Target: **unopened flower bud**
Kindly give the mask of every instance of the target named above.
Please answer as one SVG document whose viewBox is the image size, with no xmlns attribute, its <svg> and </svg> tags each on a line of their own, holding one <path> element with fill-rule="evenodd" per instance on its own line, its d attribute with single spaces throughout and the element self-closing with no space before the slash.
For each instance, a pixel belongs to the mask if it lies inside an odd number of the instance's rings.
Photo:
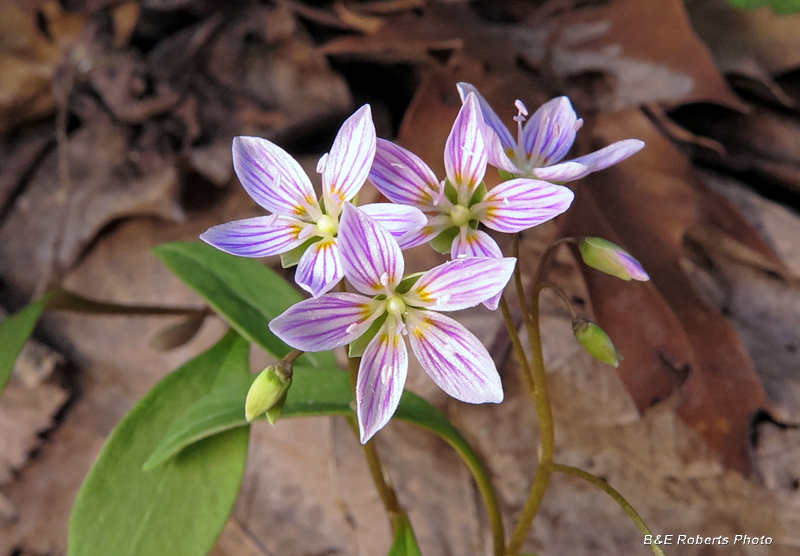
<svg viewBox="0 0 800 556">
<path fill-rule="evenodd" d="M 291 365 L 279 363 L 265 369 L 256 377 L 247 394 L 245 405 L 245 417 L 248 422 L 252 421 L 266 412 L 270 422 L 274 424 L 285 402 L 287 392 L 292 382 L 292 372 Z"/>
<path fill-rule="evenodd" d="M 607 240 L 596 237 L 586 237 L 581 241 L 579 248 L 584 262 L 588 265 L 603 272 L 627 281 L 632 280 L 646 281 L 650 278 L 637 260 L 619 246 Z"/>
<path fill-rule="evenodd" d="M 575 337 L 584 349 L 594 358 L 602 362 L 618 367 L 622 357 L 613 344 L 610 338 L 600 326 L 593 322 L 582 319 L 575 319 L 572 324 Z"/>
</svg>

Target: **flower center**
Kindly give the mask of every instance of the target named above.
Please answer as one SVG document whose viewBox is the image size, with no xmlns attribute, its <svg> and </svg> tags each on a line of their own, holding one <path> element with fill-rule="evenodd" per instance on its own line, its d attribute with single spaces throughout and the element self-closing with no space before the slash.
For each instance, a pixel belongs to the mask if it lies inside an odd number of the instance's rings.
<svg viewBox="0 0 800 556">
<path fill-rule="evenodd" d="M 317 231 L 319 235 L 323 236 L 331 236 L 335 235 L 338 229 L 338 224 L 336 220 L 329 215 L 322 215 L 319 219 L 316 224 Z"/>
<path fill-rule="evenodd" d="M 471 220 L 472 215 L 470 209 L 462 205 L 456 205 L 450 210 L 450 215 L 452 222 L 454 226 L 459 227 L 467 223 Z"/>
<path fill-rule="evenodd" d="M 386 308 L 387 312 L 399 316 L 405 312 L 407 307 L 406 304 L 400 296 L 395 295 L 388 300 Z"/>
</svg>

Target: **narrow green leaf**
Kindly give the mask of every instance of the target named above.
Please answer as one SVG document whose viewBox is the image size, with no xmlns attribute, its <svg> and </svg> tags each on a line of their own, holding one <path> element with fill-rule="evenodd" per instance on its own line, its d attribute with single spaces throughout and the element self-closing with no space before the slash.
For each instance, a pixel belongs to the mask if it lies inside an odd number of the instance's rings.
<svg viewBox="0 0 800 556">
<path fill-rule="evenodd" d="M 0 393 L 1 395 L 12 374 L 18 357 L 32 333 L 49 299 L 49 294 L 15 314 L 4 319 L 0 324 Z"/>
<path fill-rule="evenodd" d="M 774 12 L 779 15 L 785 15 L 800 12 L 800 0 L 727 0 L 733 5 L 738 8 L 745 9 L 753 9 L 767 6 L 771 7 Z"/>
<path fill-rule="evenodd" d="M 174 242 L 154 247 L 155 253 L 172 271 L 201 296 L 236 330 L 244 337 L 260 346 L 277 357 L 284 357 L 291 349 L 274 335 L 268 328 L 269 321 L 303 299 L 299 293 L 279 275 L 256 260 L 230 255 L 203 243 Z M 304 358 L 314 366 L 337 366 L 333 352 L 305 353 Z"/>
<path fill-rule="evenodd" d="M 195 442 L 221 432 L 246 425 L 244 408 L 247 392 L 255 376 L 251 376 L 249 380 L 226 389 L 216 389 L 198 402 L 191 412 L 178 420 L 147 462 L 149 468 L 159 465 Z M 395 417 L 428 430 L 438 435 L 454 448 L 473 474 L 489 511 L 494 540 L 501 547 L 505 541 L 502 521 L 499 514 L 496 495 L 490 480 L 478 456 L 468 442 L 447 417 L 422 398 L 406 390 L 403 395 Z M 295 367 L 292 384 L 281 417 L 337 415 L 354 415 L 354 400 L 348 373 L 334 368 L 309 368 Z"/>
<path fill-rule="evenodd" d="M 189 447 L 168 463 L 151 472 L 142 472 L 142 465 L 155 448 L 160 438 L 173 421 L 222 381 L 248 376 L 249 343 L 231 331 L 216 345 L 163 379 L 137 404 L 115 428 L 82 485 L 71 514 L 67 556 L 203 556 L 211 550 L 228 519 L 239 490 L 245 467 L 249 429 L 242 427 L 207 438 Z"/>
<path fill-rule="evenodd" d="M 407 516 L 401 514 L 395 516 L 394 520 L 395 528 L 395 534 L 393 543 L 388 556 L 422 556 L 421 552 L 416 539 L 410 522 Z"/>
</svg>

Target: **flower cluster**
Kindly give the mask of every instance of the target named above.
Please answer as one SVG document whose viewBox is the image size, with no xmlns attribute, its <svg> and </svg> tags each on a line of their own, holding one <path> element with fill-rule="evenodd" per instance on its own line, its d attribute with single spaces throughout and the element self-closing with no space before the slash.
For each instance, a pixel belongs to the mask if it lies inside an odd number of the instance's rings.
<svg viewBox="0 0 800 556">
<path fill-rule="evenodd" d="M 445 179 L 440 181 L 426 163 L 410 151 L 376 136 L 369 105 L 363 106 L 343 124 L 329 152 L 320 159 L 316 170 L 322 174 L 322 197 L 318 199 L 307 175 L 288 153 L 265 139 L 238 136 L 233 143 L 234 168 L 250 197 L 273 214 L 211 227 L 201 238 L 219 249 L 239 256 L 258 257 L 280 254 L 285 266 L 296 264 L 295 281 L 314 296 L 293 306 L 270 323 L 271 330 L 288 345 L 302 351 L 321 351 L 349 345 L 351 354 L 362 355 L 355 392 L 362 443 L 367 441 L 391 419 L 400 400 L 408 370 L 407 340 L 425 372 L 448 394 L 467 403 L 501 402 L 503 390 L 494 362 L 479 340 L 455 320 L 442 314 L 483 304 L 495 310 L 517 260 L 504 257 L 498 245 L 482 227 L 502 233 L 517 233 L 551 219 L 567 210 L 575 196 L 563 183 L 619 162 L 644 146 L 637 140 L 621 141 L 592 154 L 560 163 L 571 147 L 581 123 L 565 96 L 546 103 L 522 126 L 527 110 L 519 100 L 519 138 L 516 142 L 483 97 L 470 84 L 460 83 L 463 104 L 444 147 Z M 453 260 L 427 271 L 404 277 L 403 249 L 429 243 L 442 253 L 450 253 Z M 368 178 L 390 202 L 356 207 L 352 201 Z M 489 190 L 483 182 L 488 163 L 496 167 L 507 180 Z M 344 278 L 360 293 L 327 293 Z"/>
</svg>

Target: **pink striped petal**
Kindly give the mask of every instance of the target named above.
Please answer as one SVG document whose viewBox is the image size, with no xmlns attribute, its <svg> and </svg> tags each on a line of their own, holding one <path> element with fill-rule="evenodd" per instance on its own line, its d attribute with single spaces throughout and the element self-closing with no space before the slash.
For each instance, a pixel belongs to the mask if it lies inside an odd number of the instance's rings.
<svg viewBox="0 0 800 556">
<path fill-rule="evenodd" d="M 311 352 L 325 351 L 351 343 L 363 334 L 377 317 L 383 314 L 383 307 L 381 303 L 355 293 L 330 293 L 320 297 L 304 300 L 294 305 L 269 323 L 270 330 L 285 343 L 296 349 Z"/>
<path fill-rule="evenodd" d="M 501 381 L 495 365 L 487 350 L 475 336 L 455 320 L 432 311 L 422 311 L 409 309 L 406 320 L 409 330 L 408 336 L 414 353 L 425 371 L 443 391 L 455 398 L 468 403 L 500 403 L 503 399 L 503 391 Z"/>
<path fill-rule="evenodd" d="M 500 140 L 496 133 L 487 126 L 485 130 L 485 135 L 488 163 L 494 167 L 512 174 L 522 174 L 523 172 L 509 157 Z"/>
<path fill-rule="evenodd" d="M 454 259 L 469 257 L 487 257 L 499 259 L 503 257 L 502 252 L 497 244 L 489 235 L 482 231 L 467 227 L 465 232 L 462 228 L 462 233 L 455 237 L 451 249 L 451 257 Z M 503 292 L 501 291 L 483 302 L 484 306 L 491 310 L 497 310 Z"/>
<path fill-rule="evenodd" d="M 454 123 L 445 145 L 444 161 L 447 177 L 461 195 L 465 196 L 467 201 L 476 187 L 481 183 L 484 177 L 487 163 L 487 153 L 484 138 L 484 123 L 477 97 L 473 94 L 468 94 Z"/>
<path fill-rule="evenodd" d="M 373 435 L 387 424 L 395 412 L 400 401 L 406 380 L 408 367 L 408 354 L 405 342 L 397 329 L 397 322 L 390 317 L 368 345 L 361 360 L 356 388 L 356 397 L 357 413 L 361 434 L 361 443 L 366 443 Z"/>
<path fill-rule="evenodd" d="M 389 232 L 352 204 L 346 203 L 343 208 L 343 212 L 339 226 L 339 235 L 341 259 L 345 275 L 355 288 L 363 293 L 373 295 L 385 292 L 387 286 L 393 289 L 403 277 L 404 267 L 404 259 L 398 243 Z"/>
<path fill-rule="evenodd" d="M 416 230 L 424 226 L 427 222 L 427 217 L 417 208 L 413 206 L 389 203 L 374 203 L 359 207 L 360 210 L 392 234 L 397 239 L 401 237 L 410 230 Z"/>
<path fill-rule="evenodd" d="M 567 182 L 582 178 L 593 171 L 589 166 L 573 161 L 567 161 L 550 166 L 532 169 L 531 174 L 536 178 L 543 180 L 557 182 Z"/>
<path fill-rule="evenodd" d="M 467 226 L 461 228 L 460 232 L 454 239 L 451 248 L 451 255 L 452 259 L 457 259 L 471 257 L 503 258 L 502 252 L 496 242 L 487 234 L 480 230 L 475 230 Z"/>
<path fill-rule="evenodd" d="M 370 179 L 379 191 L 394 203 L 415 206 L 424 210 L 431 210 L 435 207 L 434 201 L 439 195 L 439 186 L 437 178 L 431 169 L 419 157 L 407 150 L 389 141 L 378 138 L 374 162 L 369 174 Z"/>
<path fill-rule="evenodd" d="M 448 228 L 453 226 L 448 216 L 436 216 L 428 220 L 427 224 L 417 229 L 413 229 L 406 233 L 398 239 L 398 243 L 402 250 L 408 249 L 422 245 L 430 241 Z"/>
<path fill-rule="evenodd" d="M 222 251 L 235 255 L 246 257 L 263 257 L 275 255 L 288 251 L 298 246 L 309 237 L 314 228 L 309 224 L 286 216 L 270 215 L 234 221 L 212 227 L 204 233 L 200 235 L 200 239 Z"/>
<path fill-rule="evenodd" d="M 303 217 L 309 214 L 309 210 L 319 212 L 319 206 L 312 184 L 300 165 L 285 151 L 269 141 L 256 137 L 239 136 L 233 139 L 233 162 L 235 171 L 246 191 L 259 205 L 271 212 L 290 216 Z"/>
<path fill-rule="evenodd" d="M 343 272 L 340 260 L 340 256 L 336 238 L 329 238 L 310 245 L 300 259 L 295 274 L 295 282 L 315 297 L 322 295 L 334 287 L 343 277 Z"/>
<path fill-rule="evenodd" d="M 376 135 L 369 105 L 364 105 L 344 122 L 339 131 L 324 164 L 323 177 L 323 187 L 325 195 L 338 205 L 352 199 L 358 192 L 366 180 L 375 155 L 376 145 Z M 335 212 L 332 207 L 327 207 L 329 212 Z"/>
<path fill-rule="evenodd" d="M 475 306 L 495 296 L 503 290 L 512 274 L 516 263 L 516 258 L 475 258 L 454 259 L 425 272 L 403 298 L 409 306 L 433 309 L 439 311 L 454 311 Z"/>
<path fill-rule="evenodd" d="M 578 118 L 569 100 L 565 95 L 548 101 L 537 110 L 525 125 L 522 136 L 522 140 L 524 151 L 531 159 L 535 166 L 546 166 L 559 161 L 567 154 L 575 141 L 576 133 L 582 123 Z"/>
<path fill-rule="evenodd" d="M 465 82 L 461 82 L 456 85 L 463 104 L 469 93 L 473 93 L 477 99 L 486 125 L 495 132 L 504 150 L 508 150 L 515 151 L 517 143 L 512 134 L 499 117 L 485 98 L 478 92 L 477 88 L 470 84 Z"/>
<path fill-rule="evenodd" d="M 489 191 L 482 201 L 473 207 L 483 224 L 492 229 L 506 233 L 515 233 L 543 223 L 566 211 L 574 198 L 574 194 L 569 188 L 538 180 L 519 178 L 502 183 Z"/>
<path fill-rule="evenodd" d="M 635 139 L 628 139 L 613 143 L 599 150 L 572 160 L 571 163 L 579 163 L 588 166 L 591 172 L 599 171 L 622 161 L 628 158 L 642 149 L 646 145 L 643 141 Z"/>
</svg>

